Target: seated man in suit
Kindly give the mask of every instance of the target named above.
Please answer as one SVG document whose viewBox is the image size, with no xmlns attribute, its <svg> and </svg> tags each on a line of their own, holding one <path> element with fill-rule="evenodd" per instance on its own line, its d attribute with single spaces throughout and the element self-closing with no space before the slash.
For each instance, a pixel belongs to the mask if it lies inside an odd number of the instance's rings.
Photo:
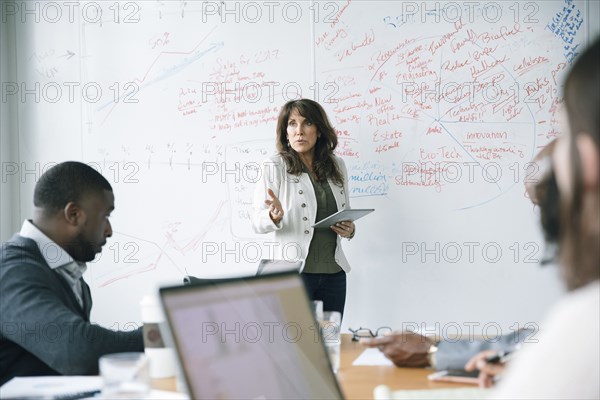
<svg viewBox="0 0 600 400">
<path fill-rule="evenodd" d="M 86 262 L 92 261 L 112 234 L 109 218 L 114 206 L 114 196 L 109 182 L 93 168 L 78 162 L 67 162 L 54 166 L 41 176 L 34 190 L 34 214 L 32 219 L 24 221 L 21 231 L 0 247 L 0 385 L 15 376 L 56 375 L 77 375 L 98 374 L 98 360 L 103 354 L 144 350 L 142 329 L 130 332 L 114 331 L 92 324 L 89 318 L 92 305 L 90 290 L 82 276 L 86 269 Z"/>
</svg>

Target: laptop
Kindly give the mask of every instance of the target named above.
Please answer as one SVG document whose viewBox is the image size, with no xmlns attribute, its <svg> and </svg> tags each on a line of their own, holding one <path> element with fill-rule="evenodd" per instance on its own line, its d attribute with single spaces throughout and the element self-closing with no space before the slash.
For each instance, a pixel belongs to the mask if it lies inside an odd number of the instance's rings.
<svg viewBox="0 0 600 400">
<path fill-rule="evenodd" d="M 256 275 L 262 275 L 276 273 L 281 272 L 294 271 L 300 273 L 304 266 L 304 260 L 293 261 L 283 260 L 265 259 L 261 259 L 258 267 Z"/>
<path fill-rule="evenodd" d="M 261 259 L 257 269 L 256 275 L 262 275 L 285 272 L 292 271 L 299 273 L 302 271 L 304 264 L 304 260 L 292 261 L 268 259 Z M 207 283 L 217 283 L 221 281 L 227 281 L 232 278 L 200 278 L 190 275 L 185 275 L 182 282 L 186 285 L 190 284 Z"/>
<path fill-rule="evenodd" d="M 318 328 L 311 310 L 311 306 L 301 276 L 295 271 L 288 272 L 207 282 L 183 286 L 160 288 L 160 296 L 170 332 L 191 399 L 342 399 L 343 395 L 334 374 Z"/>
</svg>

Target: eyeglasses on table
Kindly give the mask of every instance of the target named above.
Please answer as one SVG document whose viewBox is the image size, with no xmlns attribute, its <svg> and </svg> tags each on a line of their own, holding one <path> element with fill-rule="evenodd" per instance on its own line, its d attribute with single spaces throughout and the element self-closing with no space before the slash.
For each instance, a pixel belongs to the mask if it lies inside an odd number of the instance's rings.
<svg viewBox="0 0 600 400">
<path fill-rule="evenodd" d="M 375 332 L 368 328 L 359 327 L 358 329 L 349 328 L 349 330 L 352 334 L 352 341 L 358 341 L 362 338 L 372 338 L 392 333 L 392 327 L 383 326 L 385 327 L 380 327 L 375 330 Z"/>
</svg>

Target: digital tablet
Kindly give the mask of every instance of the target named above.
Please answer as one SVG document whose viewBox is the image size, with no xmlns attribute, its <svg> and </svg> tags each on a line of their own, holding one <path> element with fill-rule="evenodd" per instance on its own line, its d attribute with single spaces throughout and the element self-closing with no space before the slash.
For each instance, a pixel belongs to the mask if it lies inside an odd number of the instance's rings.
<svg viewBox="0 0 600 400">
<path fill-rule="evenodd" d="M 295 261 L 281 260 L 261 259 L 258 267 L 256 275 L 263 275 L 275 273 L 291 271 L 300 272 L 302 271 L 304 265 L 304 261 L 302 260 Z"/>
<path fill-rule="evenodd" d="M 374 211 L 374 209 L 345 209 L 335 213 L 328 217 L 312 225 L 313 228 L 328 228 L 338 222 L 345 221 L 354 221 Z"/>
</svg>

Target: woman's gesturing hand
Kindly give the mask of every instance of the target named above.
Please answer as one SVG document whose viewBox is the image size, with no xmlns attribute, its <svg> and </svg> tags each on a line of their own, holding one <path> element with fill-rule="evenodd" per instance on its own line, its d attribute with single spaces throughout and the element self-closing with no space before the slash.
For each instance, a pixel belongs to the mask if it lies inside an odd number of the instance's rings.
<svg viewBox="0 0 600 400">
<path fill-rule="evenodd" d="M 265 200 L 265 204 L 269 207 L 269 215 L 272 221 L 276 224 L 280 222 L 284 214 L 282 206 L 279 200 L 272 190 L 268 188 L 267 193 L 270 199 Z"/>
</svg>

